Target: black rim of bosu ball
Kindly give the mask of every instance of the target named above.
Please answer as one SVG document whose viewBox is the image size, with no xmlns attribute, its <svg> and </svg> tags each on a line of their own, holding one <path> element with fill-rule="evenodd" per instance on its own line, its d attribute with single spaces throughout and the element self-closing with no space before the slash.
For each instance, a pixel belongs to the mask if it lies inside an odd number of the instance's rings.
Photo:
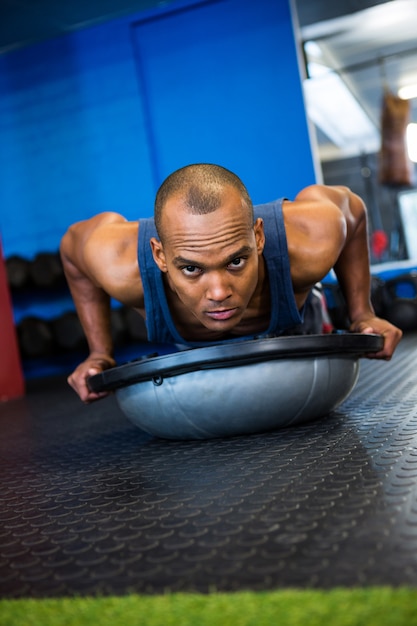
<svg viewBox="0 0 417 626">
<path fill-rule="evenodd" d="M 193 348 L 159 356 L 155 353 L 104 371 L 89 378 L 88 385 L 92 392 L 112 391 L 136 383 L 152 380 L 159 380 L 193 371 L 249 364 L 269 360 L 304 358 L 338 355 L 358 358 L 367 354 L 377 352 L 382 349 L 384 341 L 382 336 L 373 334 L 345 333 L 324 335 L 304 335 L 266 338 L 236 342 L 228 342 L 200 348 Z"/>
</svg>

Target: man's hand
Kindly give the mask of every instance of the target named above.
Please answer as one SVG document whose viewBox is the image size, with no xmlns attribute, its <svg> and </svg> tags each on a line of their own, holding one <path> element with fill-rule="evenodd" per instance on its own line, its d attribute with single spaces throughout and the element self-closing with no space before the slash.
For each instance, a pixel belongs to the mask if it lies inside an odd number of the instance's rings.
<svg viewBox="0 0 417 626">
<path fill-rule="evenodd" d="M 79 365 L 71 375 L 67 379 L 69 384 L 76 392 L 82 401 L 86 403 L 92 402 L 107 396 L 110 392 L 93 392 L 88 388 L 87 381 L 89 377 L 99 373 L 116 365 L 116 363 L 113 358 L 107 355 L 99 355 L 91 354 L 84 362 Z"/>
<path fill-rule="evenodd" d="M 353 322 L 350 327 L 350 332 L 357 332 L 367 334 L 377 334 L 383 336 L 384 340 L 384 347 L 380 352 L 368 354 L 367 357 L 372 358 L 390 360 L 402 336 L 402 331 L 387 321 L 378 317 L 369 315 L 369 317 Z"/>
</svg>

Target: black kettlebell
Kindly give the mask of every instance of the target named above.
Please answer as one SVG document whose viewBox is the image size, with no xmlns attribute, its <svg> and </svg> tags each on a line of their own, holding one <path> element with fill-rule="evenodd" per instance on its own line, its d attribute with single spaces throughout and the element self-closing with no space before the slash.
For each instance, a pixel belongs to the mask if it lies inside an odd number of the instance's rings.
<svg viewBox="0 0 417 626">
<path fill-rule="evenodd" d="M 417 330 L 417 271 L 411 271 L 410 273 L 404 274 L 397 277 L 386 282 L 384 286 L 384 299 L 383 316 L 390 322 L 399 328 L 404 331 L 410 331 Z M 404 292 L 408 294 L 404 298 Z"/>
</svg>

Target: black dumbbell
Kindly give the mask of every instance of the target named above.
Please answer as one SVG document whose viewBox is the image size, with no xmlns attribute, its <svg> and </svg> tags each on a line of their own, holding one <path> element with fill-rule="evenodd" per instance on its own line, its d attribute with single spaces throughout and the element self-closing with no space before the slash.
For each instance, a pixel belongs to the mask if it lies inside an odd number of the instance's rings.
<svg viewBox="0 0 417 626">
<path fill-rule="evenodd" d="M 385 317 L 386 319 L 399 328 L 404 331 L 408 331 L 417 330 L 417 301 L 407 298 L 397 298 L 388 306 Z"/>
<path fill-rule="evenodd" d="M 16 255 L 12 255 L 6 259 L 5 263 L 8 282 L 11 290 L 22 290 L 28 287 L 30 280 L 30 261 L 22 256 Z"/>
<path fill-rule="evenodd" d="M 404 331 L 408 331 L 417 330 L 417 272 L 412 271 L 407 273 L 386 281 L 384 288 L 383 301 L 384 299 L 383 315 L 386 319 Z"/>
<path fill-rule="evenodd" d="M 44 252 L 42 253 L 38 253 L 30 264 L 29 272 L 32 280 L 35 286 L 40 288 L 53 289 L 65 284 L 65 278 L 62 263 L 58 253 L 50 253 Z"/>
<path fill-rule="evenodd" d="M 58 349 L 71 352 L 74 351 L 83 351 L 87 350 L 87 341 L 82 327 L 76 312 L 70 311 L 51 321 L 51 326 L 54 339 Z"/>
<path fill-rule="evenodd" d="M 55 350 L 55 344 L 53 334 L 49 324 L 46 320 L 41 319 L 34 316 L 28 316 L 22 320 L 17 326 L 17 331 L 18 341 L 22 357 L 26 358 L 45 357 L 53 355 Z"/>
</svg>

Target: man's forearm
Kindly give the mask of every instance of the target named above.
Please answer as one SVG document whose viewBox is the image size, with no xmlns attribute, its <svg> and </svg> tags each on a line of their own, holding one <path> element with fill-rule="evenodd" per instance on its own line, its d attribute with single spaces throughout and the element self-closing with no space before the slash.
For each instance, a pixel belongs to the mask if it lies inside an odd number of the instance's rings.
<svg viewBox="0 0 417 626">
<path fill-rule="evenodd" d="M 93 285 L 88 294 L 86 289 L 81 296 L 71 289 L 78 316 L 85 333 L 91 354 L 96 354 L 113 356 L 113 345 L 111 329 L 110 298 L 105 292 Z"/>
<path fill-rule="evenodd" d="M 370 273 L 368 239 L 367 216 L 365 206 L 358 196 L 350 192 L 349 199 L 351 219 L 348 219 L 348 229 L 345 245 L 334 268 L 343 294 L 346 302 L 349 317 L 352 322 L 374 313 L 370 297 L 371 279 Z"/>
<path fill-rule="evenodd" d="M 90 353 L 111 356 L 113 355 L 113 345 L 111 329 L 110 302 L 110 297 L 101 288 L 97 286 L 86 276 L 67 258 L 63 254 L 63 265 L 68 284 L 75 306 L 77 313 L 86 336 L 90 351 Z"/>
</svg>

